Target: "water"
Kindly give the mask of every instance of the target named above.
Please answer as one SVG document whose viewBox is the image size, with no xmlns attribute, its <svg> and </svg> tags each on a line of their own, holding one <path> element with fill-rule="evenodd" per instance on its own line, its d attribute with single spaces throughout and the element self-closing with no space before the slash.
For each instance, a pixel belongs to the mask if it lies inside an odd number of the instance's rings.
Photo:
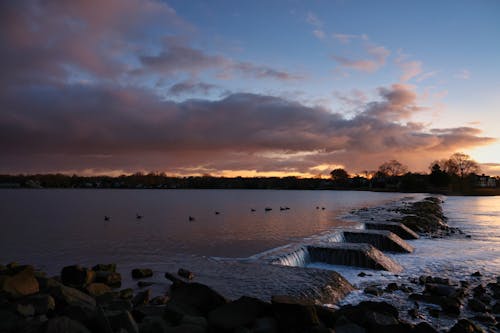
<svg viewBox="0 0 500 333">
<path fill-rule="evenodd" d="M 33 263 L 51 273 L 57 273 L 62 266 L 74 263 L 92 265 L 98 262 L 114 262 L 120 265 L 157 265 L 193 255 L 240 258 L 245 257 L 290 243 L 301 242 L 304 238 L 341 227 L 359 227 L 359 222 L 341 219 L 350 209 L 378 205 L 403 197 L 401 194 L 342 191 L 205 190 L 84 190 L 76 189 L 66 190 L 48 189 L 44 190 L 0 190 L 0 264 L 12 261 Z M 111 221 L 104 221 L 104 215 L 111 216 Z M 280 211 L 280 207 L 288 206 L 290 210 Z M 136 219 L 136 213 L 143 215 L 141 220 Z M 274 208 L 269 212 L 264 212 L 265 207 Z M 196 220 L 189 222 L 188 216 L 193 216 Z"/>
</svg>

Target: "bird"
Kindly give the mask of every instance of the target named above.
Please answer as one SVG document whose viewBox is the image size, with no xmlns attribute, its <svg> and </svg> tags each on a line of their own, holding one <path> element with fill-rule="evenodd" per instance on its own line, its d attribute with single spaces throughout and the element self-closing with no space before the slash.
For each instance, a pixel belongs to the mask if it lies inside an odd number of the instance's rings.
<svg viewBox="0 0 500 333">
<path fill-rule="evenodd" d="M 105 215 L 104 218 L 105 221 L 109 221 L 111 218 L 109 216 Z"/>
<path fill-rule="evenodd" d="M 193 221 L 196 219 L 194 217 L 190 216 L 188 218 L 189 221 Z"/>
<path fill-rule="evenodd" d="M 215 215 L 219 215 L 221 213 L 219 211 L 215 211 Z"/>
<path fill-rule="evenodd" d="M 325 207 L 320 208 L 323 210 L 325 210 Z"/>
<path fill-rule="evenodd" d="M 142 219 L 143 216 L 137 213 L 136 214 L 136 219 Z"/>
<path fill-rule="evenodd" d="M 317 211 L 319 208 L 319 206 L 316 206 Z"/>
<path fill-rule="evenodd" d="M 280 207 L 280 211 L 283 211 L 287 209 L 283 207 Z"/>
<path fill-rule="evenodd" d="M 272 208 L 266 207 L 265 210 L 267 212 L 272 210 Z"/>
<path fill-rule="evenodd" d="M 253 208 L 251 208 L 251 212 L 254 212 L 257 211 Z"/>
</svg>

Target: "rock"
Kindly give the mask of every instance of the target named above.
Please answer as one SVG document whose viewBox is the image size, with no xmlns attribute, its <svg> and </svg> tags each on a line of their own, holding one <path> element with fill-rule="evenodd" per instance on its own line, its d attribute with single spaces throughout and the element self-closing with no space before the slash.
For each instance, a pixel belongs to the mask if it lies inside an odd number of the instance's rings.
<svg viewBox="0 0 500 333">
<path fill-rule="evenodd" d="M 475 272 L 470 275 L 473 277 L 480 277 L 483 275 L 478 271 Z"/>
<path fill-rule="evenodd" d="M 500 302 L 496 302 L 492 307 L 492 313 L 496 314 L 500 314 Z"/>
<path fill-rule="evenodd" d="M 132 299 L 133 297 L 133 289 L 129 288 L 128 288 L 121 290 L 119 293 L 119 297 L 123 299 Z"/>
<path fill-rule="evenodd" d="M 17 305 L 26 306 L 31 306 L 33 309 L 33 315 L 44 315 L 51 312 L 55 310 L 55 301 L 53 297 L 47 294 L 36 294 L 20 299 L 17 303 Z"/>
<path fill-rule="evenodd" d="M 189 315 L 183 317 L 180 323 L 180 325 L 191 325 L 198 326 L 202 328 L 207 328 L 208 326 L 208 322 L 206 318 L 201 316 L 189 316 Z"/>
<path fill-rule="evenodd" d="M 121 330 L 130 333 L 139 333 L 139 329 L 137 324 L 129 311 L 115 311 L 113 312 L 105 312 L 106 317 L 108 320 L 114 332 Z"/>
<path fill-rule="evenodd" d="M 153 272 L 152 270 L 148 268 L 145 268 L 141 269 L 137 268 L 132 270 L 132 276 L 134 279 L 138 279 L 151 277 L 153 276 Z"/>
<path fill-rule="evenodd" d="M 482 302 L 476 299 L 473 298 L 468 301 L 468 308 L 476 312 L 485 312 L 489 310 L 487 306 Z"/>
<path fill-rule="evenodd" d="M 483 285 L 479 285 L 472 289 L 474 297 L 479 297 L 483 295 L 486 291 L 485 287 Z"/>
<path fill-rule="evenodd" d="M 397 283 L 390 283 L 386 286 L 385 291 L 388 292 L 393 292 L 399 289 Z"/>
<path fill-rule="evenodd" d="M 34 271 L 33 267 L 29 266 L 11 276 L 5 275 L 0 276 L 0 291 L 5 293 L 11 298 L 15 299 L 20 298 L 24 296 L 31 295 L 39 292 L 39 285 L 37 280 L 34 275 Z"/>
<path fill-rule="evenodd" d="M 113 264 L 98 264 L 92 267 L 92 270 L 97 271 L 101 271 L 116 272 L 116 264 L 112 263 Z"/>
<path fill-rule="evenodd" d="M 182 277 L 187 279 L 190 280 L 194 278 L 194 274 L 190 271 L 182 268 L 180 268 L 177 274 Z"/>
<path fill-rule="evenodd" d="M 439 303 L 441 306 L 444 312 L 448 314 L 459 315 L 460 313 L 461 307 L 461 303 L 459 299 L 455 297 L 442 297 L 440 303 Z"/>
<path fill-rule="evenodd" d="M 165 295 L 160 295 L 162 296 L 157 296 L 152 299 L 151 299 L 150 303 L 154 305 L 163 305 L 167 303 L 169 299 L 169 297 Z"/>
<path fill-rule="evenodd" d="M 173 274 L 168 272 L 167 271 L 164 275 L 166 279 L 170 280 L 175 285 L 182 285 L 187 283 Z"/>
<path fill-rule="evenodd" d="M 147 290 L 137 293 L 135 297 L 133 297 L 131 301 L 135 308 L 135 306 L 148 304 L 151 296 L 151 291 L 152 290 L 148 289 Z"/>
<path fill-rule="evenodd" d="M 206 333 L 206 329 L 196 325 L 178 325 L 180 326 L 172 327 L 168 328 L 166 332 L 169 333 Z"/>
<path fill-rule="evenodd" d="M 364 289 L 364 293 L 376 296 L 379 296 L 383 294 L 383 290 L 377 287 L 373 286 L 369 286 Z"/>
<path fill-rule="evenodd" d="M 305 303 L 302 301 L 289 296 L 272 296 L 271 302 L 274 315 L 278 323 L 279 330 L 285 332 L 301 332 L 306 330 L 312 326 L 316 326 L 320 324 L 315 307 L 311 304 Z"/>
<path fill-rule="evenodd" d="M 356 324 L 352 323 L 346 323 L 344 324 L 335 326 L 335 333 L 365 333 L 366 331 L 364 328 Z"/>
<path fill-rule="evenodd" d="M 78 265 L 70 265 L 72 266 L 67 266 L 63 268 L 60 275 L 62 283 L 67 286 L 75 288 L 83 288 L 94 281 L 95 281 L 95 272 L 86 268 L 84 268 Z"/>
<path fill-rule="evenodd" d="M 146 317 L 139 325 L 139 332 L 142 333 L 167 333 L 170 327 L 167 324 L 161 317 Z"/>
<path fill-rule="evenodd" d="M 120 287 L 121 285 L 121 277 L 120 273 L 107 271 L 97 271 L 96 273 L 96 277 L 95 282 L 102 283 L 114 288 L 115 287 Z"/>
<path fill-rule="evenodd" d="M 151 286 L 155 283 L 151 282 L 143 281 L 138 281 L 137 283 L 138 287 L 142 288 Z"/>
<path fill-rule="evenodd" d="M 114 301 L 118 299 L 119 297 L 119 292 L 110 291 L 99 295 L 95 296 L 96 303 L 100 305 L 109 303 Z"/>
<path fill-rule="evenodd" d="M 425 292 L 427 292 L 433 295 L 440 296 L 445 296 L 447 297 L 457 295 L 458 293 L 457 289 L 451 286 L 440 284 L 431 283 L 427 283 L 425 286 Z"/>
<path fill-rule="evenodd" d="M 277 333 L 278 331 L 278 324 L 276 320 L 274 318 L 270 317 L 261 317 L 263 318 L 258 318 L 256 319 L 252 328 L 252 332 L 255 333 Z"/>
<path fill-rule="evenodd" d="M 133 304 L 128 300 L 118 299 L 113 300 L 107 303 L 102 306 L 105 310 L 114 311 L 132 311 L 133 307 Z"/>
<path fill-rule="evenodd" d="M 44 277 L 38 276 L 36 276 L 36 278 L 39 284 L 39 290 L 42 292 L 46 292 L 48 289 L 62 285 L 62 283 L 53 278 Z"/>
<path fill-rule="evenodd" d="M 209 313 L 208 318 L 210 325 L 215 328 L 226 331 L 233 330 L 239 327 L 246 326 L 254 322 L 256 318 L 267 312 L 270 312 L 270 306 L 269 304 L 254 298 L 243 296 L 237 300 L 223 305 L 213 310 Z"/>
<path fill-rule="evenodd" d="M 426 322 L 421 322 L 415 326 L 413 330 L 413 333 L 438 333 L 438 332 L 433 326 Z"/>
<path fill-rule="evenodd" d="M 98 296 L 111 292 L 111 288 L 107 285 L 103 283 L 90 283 L 85 289 L 89 295 L 93 296 L 94 297 Z"/>
<path fill-rule="evenodd" d="M 477 315 L 471 318 L 473 319 L 480 322 L 490 324 L 496 324 L 496 320 L 494 316 L 488 313 L 482 313 L 484 314 Z"/>
<path fill-rule="evenodd" d="M 360 277 L 364 277 L 368 275 L 364 272 L 361 272 L 357 275 Z"/>
<path fill-rule="evenodd" d="M 226 299 L 218 293 L 209 287 L 205 285 L 197 283 L 184 283 L 186 284 L 178 285 L 174 284 L 171 288 L 170 293 L 170 300 L 167 304 L 173 304 L 178 305 L 185 310 L 190 310 L 187 314 L 196 315 L 200 314 L 205 316 L 214 309 L 227 303 Z"/>
<path fill-rule="evenodd" d="M 484 333 L 484 331 L 472 322 L 466 319 L 460 319 L 449 331 L 449 333 Z"/>
<path fill-rule="evenodd" d="M 23 318 L 19 315 L 13 312 L 7 310 L 1 309 L 0 310 L 0 332 L 21 332 L 20 328 L 21 328 L 24 322 Z"/>
<path fill-rule="evenodd" d="M 77 321 L 76 321 L 64 316 L 56 317 L 49 320 L 47 326 L 46 333 L 69 333 L 67 332 L 76 333 L 90 333 L 90 331 L 83 325 Z"/>
<path fill-rule="evenodd" d="M 60 308 L 66 306 L 73 306 L 81 308 L 87 311 L 91 312 L 95 311 L 96 306 L 96 302 L 94 298 L 74 288 L 69 287 L 62 285 L 50 289 L 50 295 L 55 298 L 56 304 L 56 308 Z"/>
</svg>

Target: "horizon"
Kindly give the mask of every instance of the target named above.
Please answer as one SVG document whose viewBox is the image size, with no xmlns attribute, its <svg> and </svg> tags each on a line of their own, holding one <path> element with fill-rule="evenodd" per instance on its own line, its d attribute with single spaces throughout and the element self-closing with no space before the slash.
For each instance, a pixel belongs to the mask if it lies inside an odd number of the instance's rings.
<svg viewBox="0 0 500 333">
<path fill-rule="evenodd" d="M 0 148 L 2 152 L 0 174 L 53 173 L 89 175 L 118 175 L 153 170 L 182 177 L 207 174 L 217 177 L 328 177 L 331 170 L 342 167 L 353 175 L 376 169 L 384 162 L 395 159 L 415 172 L 426 172 L 431 161 L 447 158 L 459 150 L 480 163 L 481 173 L 500 177 L 500 148 L 497 125 L 500 121 L 500 70 L 497 57 L 500 52 L 499 2 L 441 1 L 376 2 L 364 1 L 274 1 L 266 4 L 237 1 L 184 1 L 128 0 L 50 2 L 22 1 L 0 3 L 0 69 Z"/>
</svg>

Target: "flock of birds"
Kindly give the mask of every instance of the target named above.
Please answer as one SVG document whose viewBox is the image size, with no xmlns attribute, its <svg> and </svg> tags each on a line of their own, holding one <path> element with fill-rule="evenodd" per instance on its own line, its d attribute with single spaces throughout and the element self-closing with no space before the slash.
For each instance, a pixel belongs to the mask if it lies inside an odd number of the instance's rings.
<svg viewBox="0 0 500 333">
<path fill-rule="evenodd" d="M 281 207 L 280 205 L 280 211 L 290 210 L 290 208 L 286 206 L 285 207 Z M 139 220 L 143 218 L 143 215 L 136 213 L 136 219 Z M 111 217 L 107 215 L 104 216 L 104 221 L 110 221 L 111 219 Z M 268 212 L 272 210 L 273 209 L 269 207 L 265 207 L 263 211 Z M 196 219 L 192 216 L 188 216 L 188 221 L 195 221 Z M 325 210 L 325 207 L 321 207 L 317 206 L 316 207 L 317 210 L 322 209 L 320 210 Z M 219 211 L 215 211 L 215 215 L 220 215 L 220 213 Z M 251 212 L 256 212 L 256 209 L 252 208 L 251 207 Z"/>
</svg>

